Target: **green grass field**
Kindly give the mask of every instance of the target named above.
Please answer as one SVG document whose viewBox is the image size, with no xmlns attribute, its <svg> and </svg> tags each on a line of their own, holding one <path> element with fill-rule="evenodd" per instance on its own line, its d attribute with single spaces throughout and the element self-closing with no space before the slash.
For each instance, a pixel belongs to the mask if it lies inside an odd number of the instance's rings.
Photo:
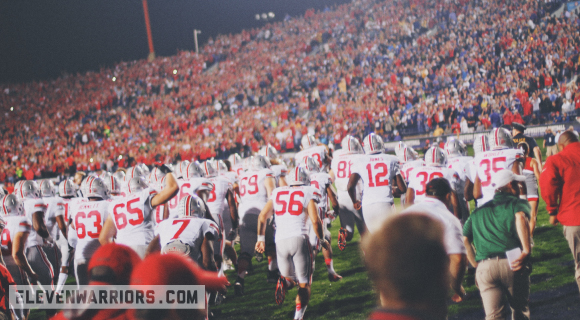
<svg viewBox="0 0 580 320">
<path fill-rule="evenodd" d="M 360 237 L 357 232 L 344 251 L 339 251 L 336 245 L 339 222 L 337 219 L 331 228 L 335 270 L 344 277 L 337 283 L 329 283 L 323 257 L 320 253 L 316 258 L 316 268 L 313 279 L 312 290 L 312 297 L 305 315 L 306 318 L 317 319 L 365 319 L 376 304 L 376 295 L 366 273 L 359 248 Z M 534 245 L 532 253 L 533 271 L 531 278 L 531 292 L 557 288 L 574 282 L 574 267 L 571 253 L 563 236 L 561 226 L 554 227 L 549 224 L 544 202 L 540 201 L 537 227 L 534 237 Z M 228 300 L 223 304 L 214 308 L 218 319 L 292 319 L 294 314 L 296 290 L 290 290 L 283 305 L 277 306 L 274 299 L 275 285 L 266 283 L 267 262 L 265 258 L 260 264 L 253 260 L 254 271 L 245 278 L 245 296 L 235 297 L 232 287 L 228 292 Z M 449 304 L 449 315 L 483 308 L 478 294 L 473 275 L 465 275 L 464 288 L 474 297 L 460 304 Z M 235 272 L 228 272 L 228 278 L 233 282 L 236 277 Z M 473 151 L 469 147 L 469 154 L 473 156 Z M 541 140 L 537 143 L 541 146 Z"/>
</svg>

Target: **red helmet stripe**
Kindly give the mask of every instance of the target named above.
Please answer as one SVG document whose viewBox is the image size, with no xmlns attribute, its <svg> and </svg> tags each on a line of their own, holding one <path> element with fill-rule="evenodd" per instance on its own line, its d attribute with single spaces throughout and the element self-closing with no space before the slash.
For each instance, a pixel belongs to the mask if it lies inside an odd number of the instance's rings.
<svg viewBox="0 0 580 320">
<path fill-rule="evenodd" d="M 349 136 L 347 139 L 347 143 L 348 151 L 350 152 L 352 151 L 351 147 L 350 143 L 351 145 L 351 139 Z"/>
<path fill-rule="evenodd" d="M 495 147 L 498 147 L 499 145 L 499 141 L 498 136 L 499 128 L 497 128 L 494 130 L 495 132 L 494 131 L 495 135 Z"/>
<path fill-rule="evenodd" d="M 436 163 L 436 154 L 437 148 L 433 148 L 432 161 L 432 163 Z"/>
<path fill-rule="evenodd" d="M 369 135 L 369 146 L 371 151 L 375 151 L 374 150 L 372 142 L 372 135 Z"/>
<path fill-rule="evenodd" d="M 187 197 L 188 197 L 186 202 L 188 203 L 186 203 L 185 214 L 187 216 L 191 216 L 191 209 L 190 205 L 192 197 L 188 195 Z"/>
<path fill-rule="evenodd" d="M 483 151 L 487 151 L 486 148 L 485 142 L 485 138 L 482 134 L 481 138 L 482 142 L 481 140 L 482 145 L 482 149 Z"/>
<path fill-rule="evenodd" d="M 67 183 L 68 180 L 66 180 L 65 182 L 64 180 L 63 191 L 64 189 L 64 194 L 67 195 L 66 187 Z"/>
<path fill-rule="evenodd" d="M 8 196 L 5 196 L 2 201 L 2 203 L 3 209 L 5 214 L 8 214 L 7 210 L 5 206 L 6 198 L 7 200 Z"/>
<path fill-rule="evenodd" d="M 404 161 L 407 161 L 407 148 L 404 148 L 404 152 L 403 150 L 404 154 Z"/>
</svg>

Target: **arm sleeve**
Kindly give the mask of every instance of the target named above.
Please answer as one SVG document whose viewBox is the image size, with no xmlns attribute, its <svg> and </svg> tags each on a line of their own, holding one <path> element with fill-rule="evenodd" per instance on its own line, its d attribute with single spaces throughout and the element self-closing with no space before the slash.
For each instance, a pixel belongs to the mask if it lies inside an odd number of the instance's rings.
<svg viewBox="0 0 580 320">
<path fill-rule="evenodd" d="M 463 229 L 463 236 L 464 236 L 470 239 L 473 239 L 472 224 L 472 220 L 470 216 L 465 223 Z"/>
<path fill-rule="evenodd" d="M 447 254 L 466 254 L 467 252 L 463 242 L 461 226 L 457 219 L 456 223 L 450 223 L 446 226 L 445 235 L 445 245 Z"/>
<path fill-rule="evenodd" d="M 210 240 L 214 240 L 219 239 L 219 230 L 216 224 L 212 221 L 209 220 L 204 222 L 203 230 L 204 236 L 210 235 Z"/>
<path fill-rule="evenodd" d="M 554 157 L 549 157 L 546 161 L 546 163 L 540 176 L 540 188 L 542 197 L 546 203 L 546 211 L 551 212 L 558 208 L 558 201 L 561 195 L 563 183 L 563 181 L 558 169 L 554 163 Z"/>
<path fill-rule="evenodd" d="M 65 210 L 65 205 L 63 200 L 61 199 L 59 199 L 56 203 L 55 216 L 64 216 Z"/>
<path fill-rule="evenodd" d="M 531 208 L 527 200 L 520 199 L 516 199 L 518 200 L 514 208 L 514 212 L 524 212 L 528 218 L 530 218 Z"/>
</svg>

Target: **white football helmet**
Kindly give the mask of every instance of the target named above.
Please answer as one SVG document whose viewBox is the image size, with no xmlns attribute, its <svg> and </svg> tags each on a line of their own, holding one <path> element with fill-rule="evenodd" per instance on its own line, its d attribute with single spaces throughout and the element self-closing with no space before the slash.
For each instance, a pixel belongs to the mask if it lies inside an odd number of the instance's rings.
<svg viewBox="0 0 580 320">
<path fill-rule="evenodd" d="M 303 164 L 307 171 L 311 173 L 315 173 L 320 172 L 320 168 L 319 164 L 313 157 L 309 156 L 308 156 L 304 158 L 304 162 Z"/>
<path fill-rule="evenodd" d="M 42 180 L 39 187 L 40 187 L 40 192 L 42 197 L 53 197 L 56 195 L 54 183 L 50 180 Z"/>
<path fill-rule="evenodd" d="M 128 181 L 128 190 L 129 194 L 134 194 L 148 188 L 148 186 L 143 177 L 135 177 Z"/>
<path fill-rule="evenodd" d="M 309 174 L 305 167 L 301 166 L 298 166 L 290 171 L 287 175 L 287 181 L 288 185 L 292 186 L 299 185 L 310 185 L 310 179 Z"/>
<path fill-rule="evenodd" d="M 475 137 L 473 145 L 474 153 L 476 155 L 482 152 L 490 151 L 489 150 L 489 143 L 488 136 L 485 134 L 479 134 L 475 136 Z"/>
<path fill-rule="evenodd" d="M 189 256 L 191 252 L 191 248 L 188 243 L 184 243 L 180 240 L 176 239 L 171 241 L 162 247 L 161 252 L 161 254 L 169 254 L 167 253 L 176 254 L 180 254 L 185 256 Z"/>
<path fill-rule="evenodd" d="M 182 161 L 181 161 L 175 173 L 176 174 L 176 178 L 181 179 L 179 178 L 184 178 L 186 175 L 187 170 L 187 166 L 191 163 L 189 160 L 184 160 Z"/>
<path fill-rule="evenodd" d="M 402 161 L 404 162 L 417 160 L 417 154 L 413 149 L 409 147 L 405 147 L 400 153 L 398 157 L 400 161 Z"/>
<path fill-rule="evenodd" d="M 435 166 L 446 166 L 447 164 L 447 156 L 446 152 L 442 149 L 438 147 L 431 147 L 426 151 L 425 156 L 425 161 L 426 165 Z"/>
<path fill-rule="evenodd" d="M 495 150 L 504 149 L 514 148 L 513 139 L 511 133 L 507 129 L 503 128 L 494 128 L 489 134 L 488 139 L 491 150 Z"/>
<path fill-rule="evenodd" d="M 89 174 L 82 182 L 80 188 L 81 191 L 84 198 L 88 194 L 88 190 L 89 184 L 97 177 L 90 175 Z"/>
<path fill-rule="evenodd" d="M 268 145 L 263 147 L 260 149 L 258 154 L 270 159 L 277 159 L 278 157 L 278 153 L 277 151 L 272 145 L 268 144 Z"/>
<path fill-rule="evenodd" d="M 363 146 L 366 154 L 375 154 L 384 152 L 385 146 L 384 148 L 384 143 L 381 137 L 380 136 L 373 133 L 371 133 L 365 137 L 363 141 Z"/>
<path fill-rule="evenodd" d="M 149 183 L 152 184 L 157 183 L 161 183 L 164 178 L 167 175 L 158 169 L 160 168 L 155 167 L 151 172 L 149 175 Z"/>
<path fill-rule="evenodd" d="M 205 173 L 202 169 L 200 165 L 197 161 L 194 161 L 189 164 L 186 168 L 185 174 L 184 178 L 187 179 L 205 177 Z"/>
<path fill-rule="evenodd" d="M 253 157 L 254 156 L 249 156 L 251 157 L 245 158 L 243 159 L 242 163 L 242 167 L 244 171 L 248 171 L 251 170 L 251 165 Z"/>
<path fill-rule="evenodd" d="M 143 163 L 141 163 L 137 165 L 142 171 L 143 172 L 143 176 L 148 176 L 150 174 L 150 170 L 148 166 Z"/>
<path fill-rule="evenodd" d="M 395 148 L 395 153 L 397 157 L 402 158 L 402 153 L 404 150 L 404 149 L 408 147 L 403 141 L 399 141 L 396 147 Z"/>
<path fill-rule="evenodd" d="M 18 180 L 14 186 L 14 191 L 13 193 L 18 195 L 20 188 L 24 182 L 26 180 L 19 180 L 19 182 Z"/>
<path fill-rule="evenodd" d="M 72 179 L 66 179 L 59 184 L 59 196 L 64 198 L 75 197 L 76 195 L 77 187 L 74 183 Z"/>
<path fill-rule="evenodd" d="M 6 193 L 2 187 L 0 187 L 0 197 L 7 195 L 6 194 Z"/>
<path fill-rule="evenodd" d="M 127 181 L 125 180 L 126 176 L 125 172 L 121 171 L 118 171 L 113 174 L 119 181 Z"/>
<path fill-rule="evenodd" d="M 348 135 L 342 139 L 341 144 L 342 150 L 345 150 L 345 152 L 353 154 L 364 154 L 364 151 L 358 139 L 350 135 Z"/>
<path fill-rule="evenodd" d="M 465 145 L 462 140 L 455 139 L 454 140 L 448 141 L 445 144 L 444 148 L 450 158 L 458 157 L 467 155 L 467 150 Z"/>
<path fill-rule="evenodd" d="M 217 163 L 217 169 L 218 173 L 222 174 L 228 172 L 228 169 L 226 163 L 222 160 L 218 160 Z"/>
<path fill-rule="evenodd" d="M 257 156 L 252 157 L 251 164 L 251 169 L 255 171 L 259 171 L 265 169 L 269 169 L 271 166 L 270 160 L 266 157 L 261 155 L 257 155 Z"/>
<path fill-rule="evenodd" d="M 10 194 L 5 196 L 0 200 L 1 202 L 0 211 L 3 216 L 22 216 L 24 213 L 24 207 L 22 202 L 15 194 Z"/>
<path fill-rule="evenodd" d="M 206 210 L 205 205 L 202 199 L 195 195 L 187 195 L 180 200 L 179 205 L 179 217 L 191 217 L 204 218 Z"/>
<path fill-rule="evenodd" d="M 90 198 L 94 197 L 99 198 L 105 200 L 109 199 L 110 195 L 110 192 L 104 181 L 100 178 L 96 177 L 88 184 L 87 191 L 87 197 Z"/>
<path fill-rule="evenodd" d="M 135 166 L 128 169 L 127 170 L 127 178 L 130 179 L 132 178 L 144 176 L 143 170 L 138 166 Z"/>
<path fill-rule="evenodd" d="M 317 145 L 316 140 L 316 139 L 313 135 L 309 134 L 302 136 L 301 140 L 301 144 L 302 150 L 305 150 Z"/>
<path fill-rule="evenodd" d="M 101 178 L 103 180 L 111 195 L 117 195 L 121 194 L 121 188 L 119 180 L 114 176 L 112 175 L 107 176 L 109 177 Z"/>
<path fill-rule="evenodd" d="M 231 167 L 235 167 L 239 166 L 243 164 L 243 161 L 241 157 L 238 153 L 233 153 L 235 154 L 231 154 L 228 158 L 229 163 L 230 162 Z"/>
<path fill-rule="evenodd" d="M 41 194 L 38 185 L 35 181 L 31 180 L 26 180 L 21 184 L 20 188 L 16 193 L 17 196 L 22 199 L 31 198 L 40 198 Z"/>
<path fill-rule="evenodd" d="M 202 169 L 204 170 L 205 176 L 209 178 L 214 177 L 217 175 L 217 171 L 212 160 L 206 160 L 202 165 Z"/>
</svg>

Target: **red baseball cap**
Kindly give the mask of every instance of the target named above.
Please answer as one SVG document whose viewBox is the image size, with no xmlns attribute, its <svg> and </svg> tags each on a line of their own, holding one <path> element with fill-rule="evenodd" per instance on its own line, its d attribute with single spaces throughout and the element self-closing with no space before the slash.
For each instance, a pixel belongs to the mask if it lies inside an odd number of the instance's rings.
<svg viewBox="0 0 580 320">
<path fill-rule="evenodd" d="M 91 284 L 128 284 L 131 275 L 135 267 L 139 265 L 141 261 L 141 259 L 135 251 L 128 246 L 112 243 L 101 246 L 90 259 L 88 266 L 88 272 Z M 100 266 L 109 267 L 113 274 L 90 275 L 93 268 Z"/>
<path fill-rule="evenodd" d="M 220 277 L 216 272 L 205 271 L 189 258 L 179 254 L 171 253 L 165 254 L 155 253 L 146 257 L 141 264 L 135 268 L 130 281 L 130 285 L 205 285 L 207 291 L 216 291 L 223 290 L 229 283 L 225 276 Z"/>
</svg>

